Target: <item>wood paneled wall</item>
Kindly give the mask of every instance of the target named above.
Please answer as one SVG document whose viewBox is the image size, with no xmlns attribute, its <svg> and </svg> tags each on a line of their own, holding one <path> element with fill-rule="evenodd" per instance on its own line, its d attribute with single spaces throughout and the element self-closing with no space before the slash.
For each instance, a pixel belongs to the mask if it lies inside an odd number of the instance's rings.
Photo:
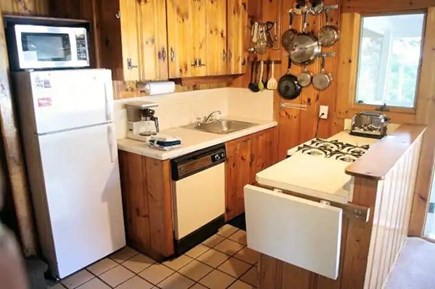
<svg viewBox="0 0 435 289">
<path fill-rule="evenodd" d="M 0 10 L 5 14 L 33 15 L 48 15 L 48 0 L 0 0 Z"/>
</svg>

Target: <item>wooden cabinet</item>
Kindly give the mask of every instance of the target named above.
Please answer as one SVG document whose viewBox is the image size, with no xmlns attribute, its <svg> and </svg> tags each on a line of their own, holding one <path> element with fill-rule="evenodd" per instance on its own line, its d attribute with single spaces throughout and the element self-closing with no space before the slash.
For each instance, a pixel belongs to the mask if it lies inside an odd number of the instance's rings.
<svg viewBox="0 0 435 289">
<path fill-rule="evenodd" d="M 231 141 L 226 143 L 227 158 L 226 167 L 226 220 L 230 220 L 244 213 L 244 194 L 243 187 L 247 184 L 254 184 L 256 173 L 272 165 L 277 161 L 276 144 L 276 128 L 272 128 L 267 130 Z"/>
<path fill-rule="evenodd" d="M 244 50 L 244 31 L 247 21 L 247 0 L 167 0 L 168 41 L 169 53 L 169 78 L 175 78 L 209 76 L 243 73 L 245 64 Z"/>
<path fill-rule="evenodd" d="M 114 80 L 163 80 L 168 79 L 167 61 L 166 10 L 165 1 L 157 0 L 50 0 L 50 14 L 56 17 L 79 18 L 88 20 L 92 23 L 93 31 L 94 63 L 96 67 L 112 69 Z"/>
</svg>

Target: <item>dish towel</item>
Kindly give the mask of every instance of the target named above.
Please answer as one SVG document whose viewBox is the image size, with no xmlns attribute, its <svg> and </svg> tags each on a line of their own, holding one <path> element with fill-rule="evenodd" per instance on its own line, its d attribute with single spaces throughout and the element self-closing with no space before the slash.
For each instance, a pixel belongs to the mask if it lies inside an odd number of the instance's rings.
<svg viewBox="0 0 435 289">
<path fill-rule="evenodd" d="M 172 136 L 162 135 L 157 135 L 151 137 L 148 144 L 151 148 L 158 149 L 163 151 L 167 151 L 181 147 L 182 142 L 181 138 Z"/>
</svg>

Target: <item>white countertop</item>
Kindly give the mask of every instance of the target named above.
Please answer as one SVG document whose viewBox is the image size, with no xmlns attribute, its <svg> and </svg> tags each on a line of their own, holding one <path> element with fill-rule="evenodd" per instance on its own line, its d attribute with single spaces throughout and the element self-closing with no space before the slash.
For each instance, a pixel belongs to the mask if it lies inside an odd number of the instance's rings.
<svg viewBox="0 0 435 289">
<path fill-rule="evenodd" d="M 280 189 L 287 190 L 302 194 L 319 198 L 325 200 L 337 202 L 345 204 L 352 200 L 353 188 L 353 177 L 345 173 L 345 170 L 351 163 L 307 154 L 297 153 L 297 147 L 288 150 L 288 155 L 292 156 L 256 174 L 256 179 L 258 183 Z M 366 145 L 370 145 L 378 141 L 378 139 L 368 138 L 350 135 L 347 131 L 343 131 L 327 139 L 328 140 L 338 140 L 347 143 L 359 146 Z M 309 144 L 311 140 L 305 143 Z"/>
<path fill-rule="evenodd" d="M 182 142 L 182 147 L 168 151 L 162 151 L 148 147 L 146 143 L 130 139 L 122 139 L 118 140 L 118 148 L 119 150 L 133 153 L 160 160 L 172 159 L 195 151 L 232 140 L 270 128 L 275 127 L 278 123 L 275 121 L 270 121 L 250 119 L 234 117 L 229 116 L 224 118 L 227 119 L 243 121 L 259 124 L 252 127 L 227 134 L 218 134 L 203 132 L 198 130 L 179 127 L 167 129 L 160 132 L 161 134 L 175 136 L 181 138 Z"/>
</svg>

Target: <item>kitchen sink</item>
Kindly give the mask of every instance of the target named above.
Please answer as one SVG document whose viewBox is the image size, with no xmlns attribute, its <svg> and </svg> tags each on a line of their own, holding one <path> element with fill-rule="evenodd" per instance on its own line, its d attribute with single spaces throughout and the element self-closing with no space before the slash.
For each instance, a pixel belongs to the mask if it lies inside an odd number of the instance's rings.
<svg viewBox="0 0 435 289">
<path fill-rule="evenodd" d="M 185 128 L 198 130 L 217 134 L 226 134 L 244 129 L 257 125 L 257 124 L 253 123 L 233 120 L 217 120 L 219 121 L 215 121 L 206 123 L 202 123 L 198 125 L 196 124 L 191 124 L 183 127 Z"/>
</svg>

